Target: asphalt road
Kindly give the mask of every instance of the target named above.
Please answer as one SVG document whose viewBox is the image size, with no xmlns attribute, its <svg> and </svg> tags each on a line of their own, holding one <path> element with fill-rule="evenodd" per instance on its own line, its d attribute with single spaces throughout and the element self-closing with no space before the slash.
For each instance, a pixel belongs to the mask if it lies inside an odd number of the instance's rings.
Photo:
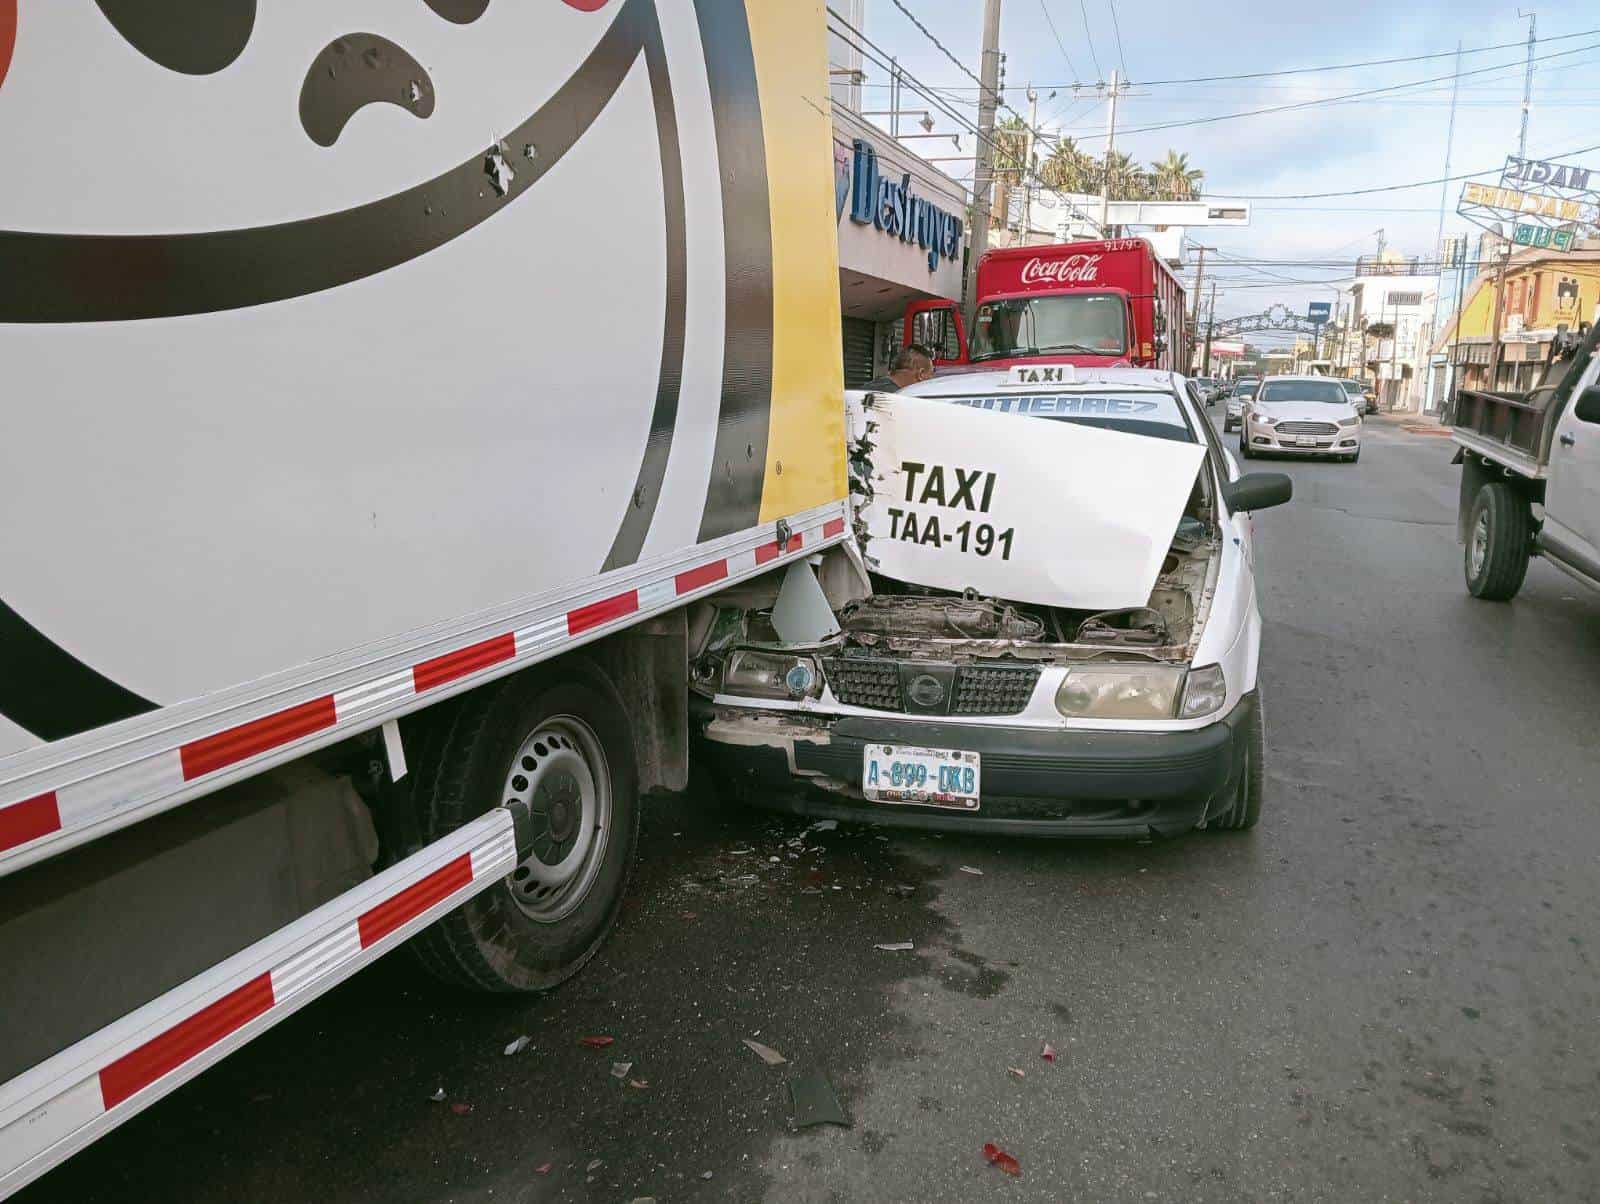
<svg viewBox="0 0 1600 1204">
<path fill-rule="evenodd" d="M 612 941 L 577 981 L 543 1000 L 465 1000 L 423 986 L 400 956 L 369 970 L 40 1181 L 22 1200 L 758 1200 L 1559 1201 L 1600 1199 L 1600 1011 L 1594 963 L 1600 936 L 1600 740 L 1600 603 L 1539 562 L 1514 604 L 1479 604 L 1462 587 L 1449 442 L 1374 423 L 1358 465 L 1291 464 L 1296 500 L 1257 519 L 1269 767 L 1265 820 L 1256 833 L 1110 845 L 948 838 L 851 830 L 802 835 L 804 824 L 716 810 L 695 797 L 652 807 L 632 901 Z M 792 1130 L 788 1082 L 814 1070 L 829 1076 L 853 1127 Z M 991 1141 L 1018 1158 L 1023 1176 L 1010 1181 L 979 1154 Z M 768 1067 L 740 1043 L 751 1036 L 783 1052 L 788 1064 Z M 578 1045 L 585 1034 L 616 1038 L 603 1052 Z M 502 1048 L 525 1033 L 533 1046 L 509 1057 Z M 879 952 L 875 944 L 910 940 L 913 952 Z"/>
</svg>

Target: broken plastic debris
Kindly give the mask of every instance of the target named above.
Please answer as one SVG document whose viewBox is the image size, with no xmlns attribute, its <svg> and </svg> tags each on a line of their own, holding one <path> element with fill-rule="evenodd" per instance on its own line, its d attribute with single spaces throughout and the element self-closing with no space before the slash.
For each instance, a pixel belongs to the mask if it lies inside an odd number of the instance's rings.
<svg viewBox="0 0 1600 1204">
<path fill-rule="evenodd" d="M 604 1160 L 598 1159 L 593 1159 L 587 1164 L 586 1169 L 587 1172 L 592 1172 L 602 1166 Z"/>
<path fill-rule="evenodd" d="M 440 1102 L 444 1101 L 446 1097 L 446 1092 L 442 1086 L 428 1097 L 435 1102 Z"/>
<path fill-rule="evenodd" d="M 1020 1164 L 1017 1159 L 996 1145 L 991 1142 L 983 1145 L 983 1153 L 987 1161 L 1009 1175 L 1020 1176 L 1021 1172 Z"/>
<path fill-rule="evenodd" d="M 769 1065 L 779 1065 L 784 1064 L 788 1061 L 783 1055 L 774 1049 L 762 1043 L 746 1037 L 742 1043 Z"/>
<path fill-rule="evenodd" d="M 549 1173 L 553 1166 L 552 1162 L 546 1162 L 534 1168 L 534 1173 L 540 1175 L 545 1175 Z"/>
<path fill-rule="evenodd" d="M 611 1068 L 611 1076 L 620 1080 L 627 1078 L 633 1066 L 633 1062 L 614 1062 Z"/>
<path fill-rule="evenodd" d="M 514 171 L 498 146 L 490 149 L 485 158 L 484 170 L 496 194 L 502 197 L 507 194 L 515 175 Z"/>
<path fill-rule="evenodd" d="M 831 819 L 818 820 L 806 830 L 819 832 L 836 830 L 838 826 L 838 821 Z"/>
<path fill-rule="evenodd" d="M 589 1048 L 600 1049 L 608 1047 L 614 1043 L 614 1037 L 597 1035 L 580 1037 L 578 1043 Z"/>
<path fill-rule="evenodd" d="M 473 1112 L 473 1104 L 460 1101 L 450 1103 L 451 1112 L 457 1115 L 465 1115 Z"/>
<path fill-rule="evenodd" d="M 701 1173 L 700 1179 L 710 1181 L 714 1176 L 713 1171 L 708 1170 Z"/>
<path fill-rule="evenodd" d="M 1025 1078 L 1025 1070 L 1013 1066 L 1008 1068 L 1008 1072 L 1013 1076 L 1019 1079 Z"/>
<path fill-rule="evenodd" d="M 649 1084 L 647 1080 L 637 1079 L 631 1079 L 627 1082 L 629 1087 L 642 1090 L 648 1088 Z"/>
<path fill-rule="evenodd" d="M 875 948 L 882 951 L 909 951 L 914 949 L 914 943 L 909 941 L 904 942 L 886 943 L 875 944 Z"/>
<path fill-rule="evenodd" d="M 983 876 L 983 870 L 972 866 L 964 865 L 959 867 L 961 872 L 976 876 Z"/>
<path fill-rule="evenodd" d="M 503 1053 L 506 1056 L 512 1056 L 521 1052 L 529 1047 L 531 1043 L 531 1037 L 527 1035 L 521 1035 L 505 1046 Z"/>
<path fill-rule="evenodd" d="M 1041 1059 L 1053 1064 L 1056 1060 L 1056 1051 L 1052 1044 L 1045 1042 L 1041 1051 Z"/>
<path fill-rule="evenodd" d="M 850 1123 L 828 1081 L 820 1072 L 814 1072 L 790 1083 L 790 1089 L 796 1127 L 803 1128 L 823 1124 L 832 1124 L 850 1128 Z"/>
</svg>

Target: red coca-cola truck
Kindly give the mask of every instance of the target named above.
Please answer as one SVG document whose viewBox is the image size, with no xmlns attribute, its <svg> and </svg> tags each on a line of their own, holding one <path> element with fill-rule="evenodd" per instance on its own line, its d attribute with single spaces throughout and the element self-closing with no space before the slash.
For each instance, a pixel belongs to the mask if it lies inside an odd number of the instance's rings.
<svg viewBox="0 0 1600 1204">
<path fill-rule="evenodd" d="M 972 330 L 968 333 L 956 303 L 941 299 L 912 302 L 906 309 L 903 341 L 928 347 L 934 352 L 936 367 L 963 365 L 1006 367 L 1021 363 L 1152 367 L 1184 372 L 1188 361 L 1184 285 L 1144 238 L 1124 239 L 994 249 L 983 256 L 976 273 L 977 302 Z"/>
</svg>

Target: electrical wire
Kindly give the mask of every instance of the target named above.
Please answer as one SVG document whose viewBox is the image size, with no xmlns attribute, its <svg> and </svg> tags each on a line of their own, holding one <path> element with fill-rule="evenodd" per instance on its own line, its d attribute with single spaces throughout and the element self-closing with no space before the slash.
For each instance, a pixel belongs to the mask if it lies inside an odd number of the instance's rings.
<svg viewBox="0 0 1600 1204">
<path fill-rule="evenodd" d="M 1408 183 L 1326 192 L 1298 194 L 1248 194 L 1208 193 L 1196 199 L 1211 201 L 1236 200 L 1252 201 L 1263 200 L 1312 200 L 1364 195 L 1404 190 L 1472 179 L 1479 176 L 1495 174 L 1503 172 L 1503 165 L 1475 171 Z M 1556 161 L 1600 150 L 1600 143 L 1541 157 L 1540 161 Z"/>
<path fill-rule="evenodd" d="M 1186 119 L 1120 130 L 1119 135 L 1128 136 L 1140 133 L 1195 126 L 1330 105 L 1362 97 L 1378 95 L 1469 76 L 1511 69 L 1525 69 L 1527 61 L 1492 66 L 1459 73 L 1364 90 L 1333 97 L 1322 98 L 1233 113 Z M 1600 49 L 1600 41 L 1588 46 L 1536 57 L 1530 61 L 1535 63 Z M 1107 134 L 1085 134 L 1080 140 L 1109 137 Z"/>
<path fill-rule="evenodd" d="M 1113 25 L 1119 63 L 1125 80 L 1128 76 L 1128 70 L 1125 60 L 1120 32 L 1120 25 L 1117 14 L 1116 0 L 1108 0 L 1108 5 Z"/>
<path fill-rule="evenodd" d="M 1064 61 L 1068 67 L 1071 74 L 1076 77 L 1080 74 L 1072 62 L 1047 6 L 1046 0 L 1039 0 L 1040 8 Z"/>
<path fill-rule="evenodd" d="M 1100 65 L 1096 54 L 1087 16 L 1085 0 L 1079 0 L 1081 14 L 1086 37 L 1086 42 L 1088 46 L 1097 76 L 1103 78 L 1104 73 Z"/>
</svg>

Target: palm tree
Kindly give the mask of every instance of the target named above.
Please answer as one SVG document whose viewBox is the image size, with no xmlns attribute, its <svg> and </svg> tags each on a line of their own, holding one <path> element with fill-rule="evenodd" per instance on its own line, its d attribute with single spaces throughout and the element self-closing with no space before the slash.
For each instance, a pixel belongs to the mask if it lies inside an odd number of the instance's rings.
<svg viewBox="0 0 1600 1204">
<path fill-rule="evenodd" d="M 1028 127 L 1020 117 L 1012 116 L 995 127 L 993 139 L 993 170 L 995 185 L 994 207 L 991 218 L 991 227 L 997 222 L 1003 229 L 1009 222 L 1010 190 L 1022 184 L 1032 173 L 1032 164 L 1025 162 L 1028 151 Z M 1025 225 L 1027 218 L 1025 214 L 1023 220 Z"/>
<path fill-rule="evenodd" d="M 1152 162 L 1156 195 L 1158 199 L 1181 201 L 1193 199 L 1198 192 L 1205 173 L 1201 170 L 1190 166 L 1188 154 L 1169 149 L 1164 160 Z"/>
<path fill-rule="evenodd" d="M 1097 169 L 1092 159 L 1069 137 L 1062 137 L 1040 167 L 1040 175 L 1043 183 L 1047 186 L 1064 192 L 1085 193 L 1093 188 Z"/>
<path fill-rule="evenodd" d="M 1151 191 L 1149 177 L 1138 170 L 1135 162 L 1130 155 L 1122 152 L 1111 152 L 1101 166 L 1101 172 L 1110 178 L 1109 196 L 1113 200 L 1139 200 L 1148 199 Z"/>
</svg>

